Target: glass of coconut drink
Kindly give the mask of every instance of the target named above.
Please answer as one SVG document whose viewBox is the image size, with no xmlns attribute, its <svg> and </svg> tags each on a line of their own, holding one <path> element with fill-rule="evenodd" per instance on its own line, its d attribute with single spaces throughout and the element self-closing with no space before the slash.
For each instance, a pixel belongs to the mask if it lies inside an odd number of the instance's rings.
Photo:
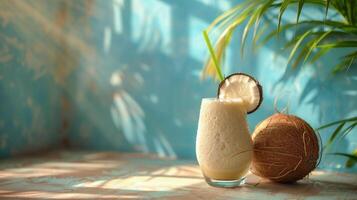
<svg viewBox="0 0 357 200">
<path fill-rule="evenodd" d="M 250 165 L 253 159 L 253 142 L 249 133 L 248 124 L 246 118 L 247 114 L 251 113 L 258 109 L 263 99 L 262 87 L 254 78 L 246 74 L 240 73 L 236 73 L 224 78 L 206 31 L 204 31 L 203 35 L 215 65 L 217 74 L 221 81 L 219 85 L 216 98 L 203 98 L 201 103 L 196 140 L 196 156 L 203 175 L 207 183 L 212 186 L 221 187 L 235 187 L 244 184 L 245 177 L 249 170 Z"/>
<path fill-rule="evenodd" d="M 227 77 L 221 82 L 219 86 L 217 98 L 206 98 L 202 99 L 199 118 L 196 142 L 196 153 L 197 159 L 206 182 L 210 185 L 218 187 L 235 187 L 243 184 L 253 158 L 253 143 L 250 135 L 246 118 L 247 114 L 253 112 L 258 108 L 262 101 L 262 88 L 258 82 L 250 76 L 242 73 L 236 73 Z"/>
<path fill-rule="evenodd" d="M 243 73 L 236 73 L 224 78 L 218 62 L 206 31 L 204 31 L 203 35 L 215 65 L 217 74 L 221 81 L 219 85 L 216 98 L 203 98 L 201 104 L 196 141 L 196 156 L 203 175 L 207 183 L 212 186 L 221 187 L 235 187 L 244 184 L 245 177 L 249 170 L 253 157 L 253 142 L 249 132 L 246 115 L 253 112 L 258 109 L 263 99 L 262 88 L 258 81 L 252 77 Z"/>
</svg>

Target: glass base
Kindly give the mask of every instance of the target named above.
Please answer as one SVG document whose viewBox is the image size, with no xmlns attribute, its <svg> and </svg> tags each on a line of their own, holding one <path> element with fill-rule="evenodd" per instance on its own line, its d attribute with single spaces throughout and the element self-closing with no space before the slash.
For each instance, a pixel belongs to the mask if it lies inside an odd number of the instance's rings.
<svg viewBox="0 0 357 200">
<path fill-rule="evenodd" d="M 240 186 L 244 184 L 245 182 L 245 178 L 240 179 L 236 180 L 221 180 L 213 179 L 206 177 L 205 178 L 206 182 L 211 186 L 215 187 L 232 188 Z"/>
</svg>

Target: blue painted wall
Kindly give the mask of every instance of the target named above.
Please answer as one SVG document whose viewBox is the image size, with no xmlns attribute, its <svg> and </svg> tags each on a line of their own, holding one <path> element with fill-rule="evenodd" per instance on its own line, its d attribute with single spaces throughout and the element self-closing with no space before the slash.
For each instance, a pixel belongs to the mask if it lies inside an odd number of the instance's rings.
<svg viewBox="0 0 357 200">
<path fill-rule="evenodd" d="M 52 63 L 45 66 L 59 66 L 63 64 L 65 69 L 55 73 L 43 73 L 38 81 L 62 95 L 56 99 L 43 88 L 41 95 L 32 94 L 30 85 L 25 85 L 26 91 L 39 98 L 41 107 L 51 104 L 44 119 L 57 122 L 43 130 L 53 130 L 53 139 L 58 138 L 67 146 L 86 149 L 152 152 L 161 155 L 191 159 L 195 158 L 194 146 L 200 102 L 203 97 L 213 97 L 216 92 L 217 83 L 209 79 L 200 80 L 200 71 L 208 54 L 201 36 L 202 30 L 221 12 L 232 6 L 232 1 L 224 0 L 184 0 L 180 1 L 168 0 L 117 0 L 113 1 L 60 1 L 47 6 L 54 8 L 53 12 L 39 12 L 43 17 L 51 20 L 49 28 L 55 35 L 55 41 L 45 40 L 49 44 L 59 45 L 59 58 L 50 60 L 45 56 L 37 60 Z M 259 80 L 264 88 L 264 102 L 258 111 L 247 117 L 252 131 L 257 123 L 274 113 L 274 98 L 279 96 L 278 109 L 283 109 L 289 102 L 289 112 L 305 119 L 314 127 L 338 119 L 356 115 L 357 93 L 356 89 L 357 73 L 353 70 L 333 77 L 329 72 L 328 64 L 336 62 L 335 55 L 341 52 L 335 52 L 322 62 L 293 71 L 285 68 L 287 55 L 276 53 L 280 45 L 277 41 L 273 41 L 260 49 L 256 54 L 249 53 L 242 59 L 239 54 L 241 30 L 238 30 L 232 46 L 228 51 L 225 74 L 241 71 L 251 74 Z M 334 151 L 350 152 L 357 146 L 356 130 L 339 142 Z M 324 168 L 341 170 L 344 159 L 328 156 L 320 166 Z M 18 95 L 5 93 L 1 89 L 1 94 L 8 99 L 2 106 L 9 104 Z M 28 1 L 18 5 L 17 9 L 26 9 L 28 5 L 33 6 L 37 1 Z M 13 78 L 9 77 L 2 79 L 1 87 L 6 87 Z M 326 141 L 331 130 L 321 131 L 322 141 Z M 2 127 L 0 133 L 11 132 L 19 133 L 18 130 Z M 24 74 L 26 70 L 20 67 L 19 72 L 11 72 L 15 75 Z M 27 34 L 6 32 L 9 35 L 18 37 Z M 52 99 L 43 99 L 43 95 L 49 95 Z M 8 138 L 15 140 L 13 135 L 6 134 Z M 11 60 L 8 65 L 16 65 L 15 61 Z M 33 20 L 43 22 L 38 16 Z M 1 63 L 1 70 L 5 69 L 5 64 Z M 0 115 L 7 120 L 5 112 Z M 40 40 L 44 37 L 31 36 Z M 28 72 L 36 74 L 36 69 Z M 7 113 L 17 113 L 9 109 Z M 19 53 L 10 52 L 11 56 Z M 58 70 L 63 67 L 53 67 Z M 1 72 L 4 78 L 6 72 Z M 23 119 L 28 122 L 31 118 Z"/>
<path fill-rule="evenodd" d="M 54 35 L 50 32 L 49 28 L 55 24 L 52 19 L 54 18 L 53 7 L 49 5 L 41 5 L 37 2 L 31 1 L 32 5 L 28 4 L 23 4 L 18 1 L 0 1 L 0 100 L 0 157 L 4 157 L 27 153 L 31 153 L 59 146 L 62 139 L 60 132 L 61 117 L 62 113 L 61 88 L 64 84 L 60 74 L 62 66 L 57 63 L 62 55 L 62 51 L 54 40 Z"/>
<path fill-rule="evenodd" d="M 68 82 L 70 76 L 80 64 L 80 54 L 91 55 L 92 49 L 80 38 L 88 31 L 81 27 L 80 32 L 75 32 L 73 28 L 77 26 L 85 27 L 88 18 L 91 1 L 62 1 L 50 2 L 43 0 L 35 0 L 17 1 L 5 0 L 0 2 L 0 95 L 1 99 L 0 112 L 0 157 L 6 157 L 15 155 L 32 153 L 49 149 L 56 149 L 69 146 L 68 138 L 72 107 L 66 95 L 70 86 Z"/>
</svg>

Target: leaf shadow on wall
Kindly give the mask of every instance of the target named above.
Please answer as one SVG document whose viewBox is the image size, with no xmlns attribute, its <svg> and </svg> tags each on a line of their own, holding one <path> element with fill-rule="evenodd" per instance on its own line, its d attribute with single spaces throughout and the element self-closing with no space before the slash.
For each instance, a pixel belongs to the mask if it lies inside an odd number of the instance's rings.
<svg viewBox="0 0 357 200">
<path fill-rule="evenodd" d="M 96 149 L 148 152 L 154 152 L 162 156 L 193 158 L 194 154 L 195 131 L 197 124 L 197 115 L 202 94 L 209 92 L 211 88 L 202 85 L 201 81 L 192 73 L 190 67 L 200 68 L 203 64 L 188 55 L 188 31 L 189 15 L 182 11 L 184 3 L 167 1 L 153 0 L 149 2 L 122 0 L 124 1 L 96 2 L 94 6 L 91 36 L 84 40 L 96 48 L 95 58 L 84 55 L 81 59 L 81 65 L 71 79 L 70 83 L 72 90 L 69 95 L 75 106 L 71 138 L 72 146 L 77 147 Z M 196 0 L 194 6 L 201 6 Z M 207 22 L 211 19 L 201 19 Z"/>
</svg>

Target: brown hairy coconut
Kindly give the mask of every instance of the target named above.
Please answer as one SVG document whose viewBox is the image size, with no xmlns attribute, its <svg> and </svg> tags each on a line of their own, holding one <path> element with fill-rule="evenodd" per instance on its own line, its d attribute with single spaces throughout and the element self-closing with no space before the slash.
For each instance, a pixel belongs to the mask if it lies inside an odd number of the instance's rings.
<svg viewBox="0 0 357 200">
<path fill-rule="evenodd" d="M 316 166 L 319 155 L 319 146 L 318 139 L 314 131 L 309 124 L 302 119 L 296 116 L 278 113 L 271 116 L 260 123 L 256 128 L 253 134 L 254 151 L 251 172 L 259 176 L 275 182 L 286 183 L 294 182 L 303 178 L 311 172 Z"/>
</svg>

